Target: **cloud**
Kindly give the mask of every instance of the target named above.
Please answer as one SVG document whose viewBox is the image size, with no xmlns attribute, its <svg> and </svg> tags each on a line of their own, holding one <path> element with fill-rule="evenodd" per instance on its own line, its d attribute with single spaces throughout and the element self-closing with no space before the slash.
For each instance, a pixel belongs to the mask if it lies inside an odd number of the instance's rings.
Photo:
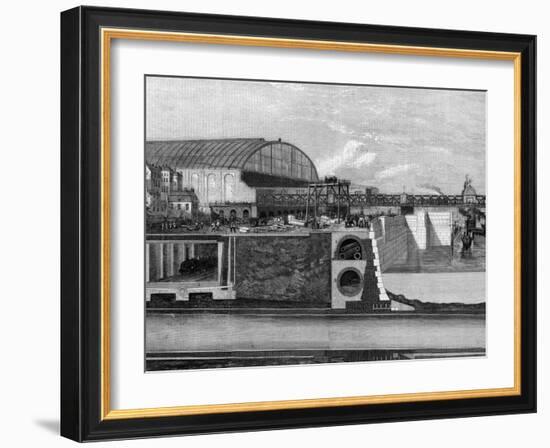
<svg viewBox="0 0 550 448">
<path fill-rule="evenodd" d="M 371 164 L 376 159 L 376 153 L 369 152 L 362 142 L 355 140 L 349 140 L 344 146 L 342 151 L 332 157 L 329 157 L 320 161 L 316 164 L 320 173 L 323 174 L 333 174 L 341 168 L 361 168 Z"/>
<path fill-rule="evenodd" d="M 327 125 L 331 130 L 344 134 L 348 135 L 352 135 L 355 133 L 345 125 L 340 123 L 328 122 Z"/>
<path fill-rule="evenodd" d="M 378 179 L 384 179 L 398 175 L 406 172 L 413 168 L 417 167 L 417 164 L 403 164 L 399 165 L 395 165 L 381 171 L 374 176 Z"/>
<path fill-rule="evenodd" d="M 452 151 L 448 148 L 431 146 L 426 148 L 429 152 L 440 154 L 443 154 L 448 156 L 452 154 Z"/>
<path fill-rule="evenodd" d="M 372 132 L 367 131 L 361 134 L 361 136 L 362 138 L 371 140 L 375 142 L 379 142 L 381 139 L 382 138 L 378 135 Z"/>
<path fill-rule="evenodd" d="M 336 132 L 353 137 L 376 142 L 380 142 L 380 136 L 373 132 L 369 131 L 362 131 L 359 129 L 361 126 L 357 127 L 357 125 L 355 130 L 344 124 L 339 122 L 328 121 L 327 124 L 328 128 Z"/>
</svg>

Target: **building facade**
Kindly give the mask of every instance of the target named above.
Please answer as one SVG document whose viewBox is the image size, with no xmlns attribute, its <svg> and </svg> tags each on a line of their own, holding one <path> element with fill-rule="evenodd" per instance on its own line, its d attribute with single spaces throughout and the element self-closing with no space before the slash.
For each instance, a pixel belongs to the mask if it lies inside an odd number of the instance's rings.
<svg viewBox="0 0 550 448">
<path fill-rule="evenodd" d="M 150 164 L 146 164 L 145 169 L 145 182 L 146 196 L 145 201 L 146 209 L 151 212 L 161 212 L 163 208 L 161 198 L 161 183 L 162 177 L 161 168 Z"/>
<path fill-rule="evenodd" d="M 198 199 L 192 188 L 184 187 L 182 174 L 168 166 L 158 166 L 150 163 L 146 163 L 145 170 L 145 203 L 148 214 L 155 216 L 186 217 L 191 217 L 198 212 Z"/>
<path fill-rule="evenodd" d="M 180 191 L 174 191 L 169 194 L 168 199 L 168 208 L 173 211 L 173 215 L 180 217 L 190 218 L 196 215 L 198 211 L 198 199 L 193 189 L 184 188 Z"/>
</svg>

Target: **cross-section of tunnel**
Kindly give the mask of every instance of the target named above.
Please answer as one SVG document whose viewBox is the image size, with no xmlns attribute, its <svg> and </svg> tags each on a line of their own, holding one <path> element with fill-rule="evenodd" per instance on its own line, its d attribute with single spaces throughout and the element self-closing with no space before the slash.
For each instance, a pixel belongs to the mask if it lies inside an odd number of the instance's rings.
<svg viewBox="0 0 550 448">
<path fill-rule="evenodd" d="M 352 297 L 360 293 L 363 287 L 363 277 L 359 270 L 355 268 L 349 268 L 340 272 L 337 279 L 337 286 L 340 292 L 345 296 Z"/>
<path fill-rule="evenodd" d="M 355 237 L 350 236 L 343 239 L 338 245 L 337 253 L 335 258 L 341 260 L 364 260 L 364 253 L 361 242 Z"/>
<path fill-rule="evenodd" d="M 331 233 L 332 245 L 332 259 L 331 263 L 332 279 L 332 308 L 338 308 L 352 309 L 360 312 L 367 312 L 388 310 L 390 305 L 382 283 L 376 241 L 370 231 L 359 229 L 349 230 Z"/>
</svg>

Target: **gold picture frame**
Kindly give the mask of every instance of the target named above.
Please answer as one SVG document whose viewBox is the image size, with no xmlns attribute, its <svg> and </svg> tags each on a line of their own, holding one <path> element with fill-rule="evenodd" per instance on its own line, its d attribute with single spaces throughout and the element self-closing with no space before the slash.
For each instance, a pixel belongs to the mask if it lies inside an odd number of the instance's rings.
<svg viewBox="0 0 550 448">
<path fill-rule="evenodd" d="M 213 18 L 212 29 L 218 27 L 219 32 L 173 31 L 167 23 L 166 29 L 147 29 L 143 26 L 130 26 L 133 19 L 129 13 L 108 11 L 120 20 L 104 19 L 105 8 L 78 8 L 64 13 L 66 33 L 81 33 L 81 38 L 91 39 L 76 23 L 83 20 L 94 24 L 94 37 L 98 52 L 94 57 L 98 64 L 99 82 L 98 94 L 100 118 L 98 133 L 99 151 L 99 249 L 98 270 L 100 277 L 98 288 L 99 321 L 98 366 L 99 405 L 94 407 L 96 414 L 88 409 L 86 418 L 96 422 L 95 430 L 88 424 L 88 434 L 82 434 L 82 421 L 75 423 L 65 416 L 65 435 L 77 439 L 132 437 L 133 432 L 126 427 L 130 422 L 145 419 L 151 423 L 146 434 L 164 433 L 155 422 L 164 418 L 184 419 L 188 417 L 250 413 L 301 411 L 325 408 L 329 413 L 340 407 L 350 408 L 405 403 L 422 403 L 445 402 L 445 406 L 452 406 L 452 401 L 478 399 L 511 399 L 510 403 L 533 401 L 532 388 L 525 389 L 526 381 L 532 381 L 532 371 L 524 376 L 525 365 L 533 362 L 531 350 L 526 351 L 525 322 L 533 322 L 532 312 L 526 315 L 525 293 L 522 271 L 525 267 L 525 259 L 532 257 L 532 248 L 522 240 L 522 218 L 533 213 L 532 197 L 526 203 L 525 174 L 533 169 L 532 163 L 525 155 L 534 150 L 534 145 L 524 131 L 532 126 L 533 117 L 525 112 L 534 107 L 526 90 L 533 89 L 531 68 L 533 36 L 502 37 L 502 49 L 489 49 L 488 36 L 477 36 L 477 48 L 448 46 L 453 39 L 458 46 L 464 36 L 449 31 L 447 38 L 423 30 L 434 44 L 413 44 L 390 42 L 392 38 L 387 36 L 386 43 L 371 41 L 367 35 L 364 42 L 335 40 L 250 35 L 244 28 L 242 34 L 228 34 Z M 111 405 L 111 380 L 110 264 L 111 231 L 110 226 L 111 142 L 111 46 L 114 40 L 130 40 L 196 43 L 201 44 L 284 48 L 307 50 L 335 51 L 511 61 L 514 67 L 514 208 L 515 212 L 514 229 L 514 387 L 402 394 L 218 404 L 134 409 L 113 409 Z M 166 21 L 182 18 L 182 28 L 192 27 L 193 19 L 170 13 L 149 12 L 144 16 L 156 24 Z M 96 428 L 119 422 L 122 426 L 118 429 L 101 431 Z M 80 362 L 71 355 L 64 360 L 68 365 Z M 322 24 L 327 29 L 337 29 L 339 24 Z M 66 66 L 79 63 L 68 56 Z M 79 406 L 86 407 L 80 396 Z M 87 124 L 82 117 L 79 126 Z M 74 69 L 65 75 L 74 76 Z M 195 431 L 202 431 L 199 423 Z M 69 128 L 79 123 L 68 123 Z M 62 151 L 73 150 L 63 146 Z M 276 29 L 277 23 L 269 22 Z M 63 300 L 75 300 L 64 296 Z"/>
</svg>

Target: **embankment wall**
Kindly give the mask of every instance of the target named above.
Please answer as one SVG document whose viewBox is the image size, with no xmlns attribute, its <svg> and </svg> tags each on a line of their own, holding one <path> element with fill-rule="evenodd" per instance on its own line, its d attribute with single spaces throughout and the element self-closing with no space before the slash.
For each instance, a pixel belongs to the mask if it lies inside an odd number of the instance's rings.
<svg viewBox="0 0 550 448">
<path fill-rule="evenodd" d="M 439 246 L 450 246 L 452 239 L 453 213 L 449 211 L 441 211 L 433 212 L 421 210 L 411 215 L 387 217 L 383 216 L 376 219 L 372 222 L 372 226 L 379 251 L 381 271 L 385 271 L 394 264 L 406 261 L 409 256 L 417 251 Z"/>
<path fill-rule="evenodd" d="M 404 216 L 396 216 L 392 217 L 381 217 L 373 222 L 373 228 L 379 253 L 381 271 L 398 262 L 406 260 L 408 251 L 407 247 L 408 235 L 407 225 Z"/>
</svg>

